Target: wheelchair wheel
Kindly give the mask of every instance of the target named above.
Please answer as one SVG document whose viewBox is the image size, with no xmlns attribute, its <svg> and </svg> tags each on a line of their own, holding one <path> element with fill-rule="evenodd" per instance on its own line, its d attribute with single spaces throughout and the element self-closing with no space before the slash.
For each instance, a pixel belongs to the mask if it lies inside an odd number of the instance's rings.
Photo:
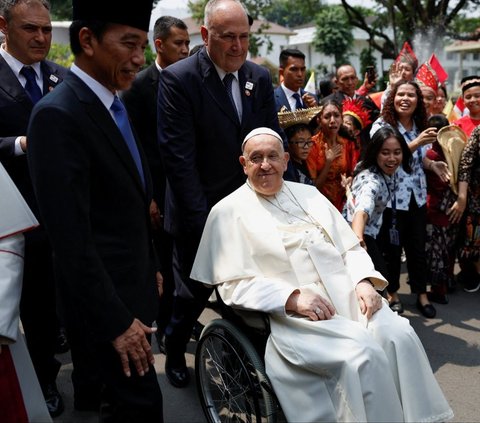
<svg viewBox="0 0 480 423">
<path fill-rule="evenodd" d="M 218 319 L 209 323 L 204 329 L 196 351 L 195 368 L 197 387 L 202 407 L 209 423 L 225 423 L 229 422 L 242 423 L 272 423 L 276 422 L 278 406 L 271 386 L 265 371 L 264 362 L 259 356 L 249 339 L 227 320 Z"/>
</svg>

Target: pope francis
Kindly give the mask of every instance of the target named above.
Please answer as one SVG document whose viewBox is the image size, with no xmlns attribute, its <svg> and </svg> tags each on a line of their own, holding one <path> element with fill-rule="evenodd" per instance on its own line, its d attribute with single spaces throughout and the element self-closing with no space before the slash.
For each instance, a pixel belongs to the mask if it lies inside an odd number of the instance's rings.
<svg viewBox="0 0 480 423">
<path fill-rule="evenodd" d="M 376 290 L 382 290 L 388 284 L 382 275 L 376 272 L 370 259 L 341 215 L 314 187 L 282 181 L 289 154 L 284 152 L 281 137 L 269 128 L 258 128 L 248 134 L 243 143 L 240 162 L 248 178 L 247 183 L 218 203 L 209 215 L 191 274 L 192 278 L 206 284 L 217 285 L 224 302 L 233 307 L 267 312 L 270 317 L 271 331 L 265 354 L 266 369 L 288 422 L 432 422 L 449 420 L 453 414 L 436 381 L 420 341 L 407 320 L 393 313 Z"/>
</svg>

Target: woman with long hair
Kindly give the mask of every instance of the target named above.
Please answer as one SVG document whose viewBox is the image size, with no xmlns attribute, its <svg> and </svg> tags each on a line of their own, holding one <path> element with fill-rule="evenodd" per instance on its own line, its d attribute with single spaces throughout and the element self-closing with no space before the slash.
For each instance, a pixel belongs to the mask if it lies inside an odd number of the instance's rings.
<svg viewBox="0 0 480 423">
<path fill-rule="evenodd" d="M 339 211 L 342 211 L 346 198 L 346 186 L 350 183 L 354 165 L 355 155 L 355 143 L 338 134 L 343 125 L 342 108 L 340 104 L 333 100 L 325 100 L 321 102 L 322 110 L 317 116 L 316 120 L 320 131 L 311 138 L 314 143 L 307 160 L 307 165 L 315 185 L 320 192 L 326 196 Z"/>
<path fill-rule="evenodd" d="M 424 167 L 431 169 L 443 178 L 448 178 L 448 168 L 446 163 L 432 160 L 426 158 L 426 146 L 436 140 L 437 133 L 436 128 L 427 128 L 427 114 L 419 86 L 413 81 L 402 80 L 394 84 L 386 101 L 380 118 L 373 124 L 371 133 L 372 137 L 381 126 L 389 126 L 397 129 L 406 141 L 412 154 L 412 171 L 409 175 L 403 167 L 399 168 L 394 199 L 385 210 L 379 239 L 387 264 L 389 285 L 387 289 L 390 306 L 395 312 L 404 312 L 398 294 L 401 264 L 401 252 L 403 247 L 407 258 L 407 266 L 412 293 L 417 294 L 416 308 L 427 318 L 433 318 L 437 312 L 427 297 L 425 244 L 426 240 L 426 182 Z"/>
<path fill-rule="evenodd" d="M 376 269 L 387 277 L 388 273 L 384 259 L 376 240 L 382 224 L 382 215 L 388 203 L 394 201 L 396 182 L 396 171 L 401 165 L 407 174 L 411 172 L 410 164 L 411 153 L 403 137 L 396 129 L 386 126 L 379 129 L 374 135 L 365 150 L 364 158 L 356 167 L 351 189 L 351 195 L 347 200 L 345 211 L 346 217 L 351 224 L 353 230 L 372 259 Z"/>
</svg>

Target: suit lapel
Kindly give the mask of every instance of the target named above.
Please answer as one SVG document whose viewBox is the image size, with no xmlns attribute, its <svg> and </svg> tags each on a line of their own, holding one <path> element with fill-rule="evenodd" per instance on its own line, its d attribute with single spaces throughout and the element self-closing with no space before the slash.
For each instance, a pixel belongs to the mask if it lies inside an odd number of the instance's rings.
<svg viewBox="0 0 480 423">
<path fill-rule="evenodd" d="M 57 70 L 50 67 L 47 62 L 43 61 L 40 64 L 41 66 L 43 82 L 43 95 L 47 94 L 61 82 L 62 80 Z"/>
<path fill-rule="evenodd" d="M 291 111 L 291 107 L 287 97 L 284 91 L 281 86 L 278 86 L 276 90 L 275 88 L 275 95 L 278 100 L 277 103 L 281 104 L 286 107 L 288 111 Z"/>
<path fill-rule="evenodd" d="M 0 86 L 0 90 L 4 91 L 6 95 L 10 97 L 17 102 L 23 105 L 27 110 L 32 111 L 33 105 L 30 99 L 26 93 L 24 89 L 6 61 L 0 55 L 0 80 L 3 82 Z"/>
<path fill-rule="evenodd" d="M 227 117 L 236 124 L 239 125 L 237 114 L 229 98 L 225 88 L 211 60 L 209 59 L 205 49 L 204 49 L 198 53 L 198 57 L 200 69 L 203 76 L 204 85 L 207 91 L 213 100 Z"/>
<path fill-rule="evenodd" d="M 135 181 L 135 183 L 140 190 L 145 193 L 138 171 L 130 152 L 112 116 L 99 99 L 96 94 L 77 77 L 70 72 L 64 83 L 69 83 L 72 87 L 78 97 L 80 102 L 84 105 L 85 111 L 92 121 L 104 135 L 124 166 L 125 166 Z M 148 166 L 142 151 L 140 154 L 144 173 Z M 142 150 L 136 137 L 137 146 L 140 152 Z M 146 183 L 148 178 L 145 176 Z M 146 187 L 148 193 L 149 187 Z"/>
</svg>

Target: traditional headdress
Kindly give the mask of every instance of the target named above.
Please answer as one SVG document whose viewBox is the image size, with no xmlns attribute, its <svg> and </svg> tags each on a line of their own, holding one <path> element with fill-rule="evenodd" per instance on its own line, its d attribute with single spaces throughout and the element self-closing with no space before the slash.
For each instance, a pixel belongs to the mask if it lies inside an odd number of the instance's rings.
<svg viewBox="0 0 480 423">
<path fill-rule="evenodd" d="M 73 20 L 79 20 L 96 21 L 112 23 L 130 26 L 148 32 L 153 3 L 153 0 L 137 0 L 129 5 L 113 0 L 72 0 L 73 12 Z"/>
<path fill-rule="evenodd" d="M 420 66 L 415 77 L 415 81 L 417 82 L 420 87 L 428 87 L 432 89 L 436 93 L 438 90 L 439 82 L 438 77 L 436 73 L 431 66 L 429 62 L 426 62 Z"/>
<path fill-rule="evenodd" d="M 475 86 L 480 86 L 480 76 L 466 76 L 468 77 L 464 77 L 461 81 L 461 86 L 462 94 L 468 89 Z"/>
<path fill-rule="evenodd" d="M 294 111 L 282 110 L 278 112 L 279 123 L 282 129 L 285 129 L 291 126 L 298 124 L 309 124 L 313 118 L 317 116 L 321 112 L 323 108 L 322 106 L 315 107 L 304 109 L 298 109 Z"/>
<path fill-rule="evenodd" d="M 349 115 L 353 117 L 360 123 L 361 129 L 363 129 L 371 123 L 370 115 L 368 111 L 362 107 L 362 101 L 359 99 L 346 98 L 342 104 L 343 110 L 343 115 Z"/>
<path fill-rule="evenodd" d="M 405 62 L 408 63 L 412 66 L 414 73 L 418 66 L 418 60 L 412 48 L 406 40 L 399 54 L 395 60 L 396 64 L 397 63 Z"/>
</svg>

